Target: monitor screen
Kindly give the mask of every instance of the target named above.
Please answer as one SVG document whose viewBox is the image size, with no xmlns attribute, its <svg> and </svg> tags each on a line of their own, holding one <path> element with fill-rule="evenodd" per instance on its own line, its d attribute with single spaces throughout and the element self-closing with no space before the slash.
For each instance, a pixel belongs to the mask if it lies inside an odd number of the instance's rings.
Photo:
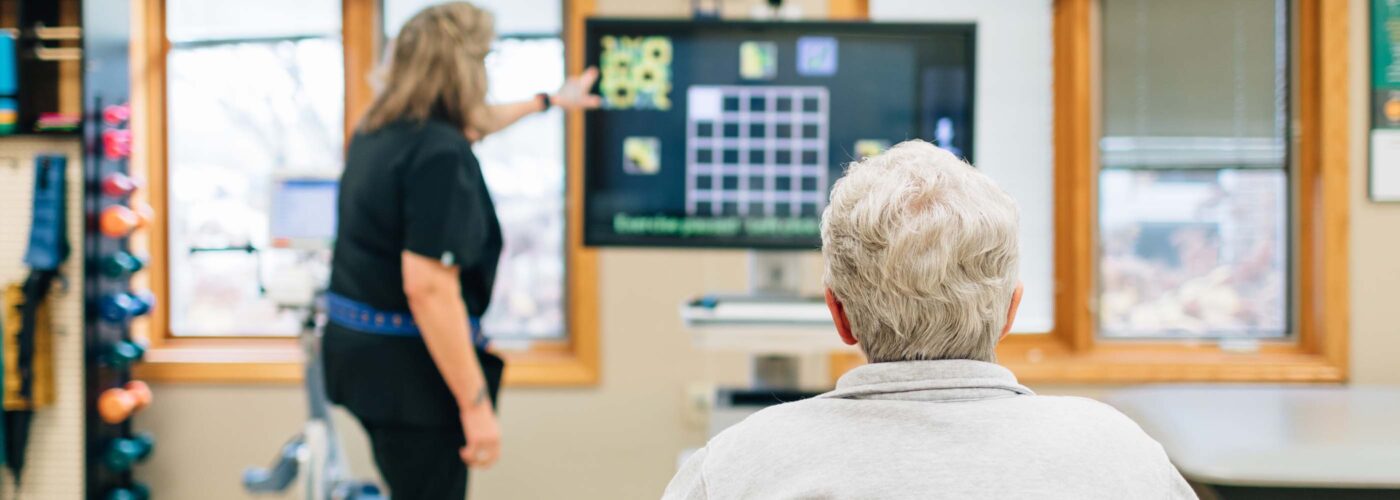
<svg viewBox="0 0 1400 500">
<path fill-rule="evenodd" d="M 272 246 L 276 248 L 329 249 L 334 241 L 337 225 L 337 205 L 338 181 L 334 179 L 310 177 L 292 177 L 277 179 L 272 195 L 272 207 L 269 227 Z"/>
<path fill-rule="evenodd" d="M 820 217 L 832 185 L 849 162 L 878 153 L 898 142 L 917 137 L 973 159 L 973 95 L 975 27 L 969 24 L 898 24 L 876 23 L 682 21 L 592 19 L 586 25 L 586 61 L 601 71 L 597 90 L 604 104 L 585 116 L 584 238 L 587 245 L 815 249 L 819 244 Z"/>
</svg>

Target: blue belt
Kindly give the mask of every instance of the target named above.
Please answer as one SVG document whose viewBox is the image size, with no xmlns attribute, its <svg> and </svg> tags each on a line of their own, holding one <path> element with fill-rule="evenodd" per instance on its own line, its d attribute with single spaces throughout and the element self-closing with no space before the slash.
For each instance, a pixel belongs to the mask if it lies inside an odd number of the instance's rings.
<svg viewBox="0 0 1400 500">
<path fill-rule="evenodd" d="M 421 333 L 410 312 L 381 311 L 363 303 L 327 291 L 325 295 L 327 301 L 328 319 L 332 322 L 344 327 L 364 333 L 400 337 L 420 337 Z M 489 341 L 481 331 L 480 318 L 472 316 L 469 320 L 473 345 L 484 349 Z"/>
</svg>

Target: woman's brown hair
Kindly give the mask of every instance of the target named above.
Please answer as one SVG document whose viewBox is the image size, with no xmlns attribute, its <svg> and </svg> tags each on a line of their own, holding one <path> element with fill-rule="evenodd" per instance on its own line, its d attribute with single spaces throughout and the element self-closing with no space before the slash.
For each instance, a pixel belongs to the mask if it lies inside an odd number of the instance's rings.
<svg viewBox="0 0 1400 500">
<path fill-rule="evenodd" d="M 466 2 L 451 2 L 425 8 L 406 22 L 392 44 L 390 55 L 378 75 L 383 86 L 358 127 L 361 132 L 373 131 L 397 120 L 425 121 L 431 117 L 445 118 L 463 130 L 480 124 L 475 122 L 483 115 L 487 84 L 484 60 L 494 38 L 493 19 L 491 14 Z"/>
</svg>

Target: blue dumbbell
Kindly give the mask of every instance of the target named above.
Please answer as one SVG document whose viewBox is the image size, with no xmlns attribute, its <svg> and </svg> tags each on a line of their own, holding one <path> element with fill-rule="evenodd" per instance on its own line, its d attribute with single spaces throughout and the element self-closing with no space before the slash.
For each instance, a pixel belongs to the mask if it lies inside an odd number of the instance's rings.
<svg viewBox="0 0 1400 500">
<path fill-rule="evenodd" d="M 134 311 L 134 316 L 142 316 L 148 314 L 155 306 L 156 302 L 156 298 L 152 292 L 148 291 L 142 291 L 131 295 L 137 306 Z"/>
<path fill-rule="evenodd" d="M 144 291 L 136 294 L 124 293 L 114 293 L 103 297 L 99 305 L 99 314 L 103 319 L 113 323 L 124 323 L 135 317 L 149 313 L 155 305 L 155 297 L 150 291 Z"/>
<path fill-rule="evenodd" d="M 99 305 L 99 315 L 105 320 L 114 323 L 124 323 L 135 316 L 141 306 L 136 298 L 130 294 L 124 293 L 113 293 L 103 297 Z"/>
</svg>

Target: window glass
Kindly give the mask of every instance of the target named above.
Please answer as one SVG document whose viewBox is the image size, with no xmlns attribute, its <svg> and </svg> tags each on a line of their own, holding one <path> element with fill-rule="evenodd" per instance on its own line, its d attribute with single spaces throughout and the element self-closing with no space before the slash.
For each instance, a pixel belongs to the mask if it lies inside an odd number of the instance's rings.
<svg viewBox="0 0 1400 500">
<path fill-rule="evenodd" d="M 472 3 L 492 13 L 495 19 L 495 28 L 498 35 L 557 35 L 562 32 L 562 2 L 558 0 L 477 0 Z M 445 2 L 441 0 L 385 0 L 383 6 L 383 18 L 387 37 L 394 37 L 402 25 L 422 8 Z"/>
<path fill-rule="evenodd" d="M 1289 75 L 1288 5 L 1284 0 L 1184 0 L 1164 2 L 1141 0 L 1103 0 L 1103 136 L 1100 141 L 1099 214 L 1099 298 L 1097 310 L 1100 336 L 1116 338 L 1233 337 L 1280 337 L 1288 335 L 1289 203 L 1287 143 Z"/>
<path fill-rule="evenodd" d="M 211 0 L 166 0 L 166 34 L 172 43 L 219 40 L 319 36 L 331 33 L 338 33 L 341 27 L 341 0 L 243 0 L 233 1 Z"/>
<path fill-rule="evenodd" d="M 1284 334 L 1287 290 L 1286 178 L 1282 170 L 1108 170 L 1100 177 L 1100 323 L 1105 337 L 1193 336 L 1235 336 L 1276 337 Z"/>
<path fill-rule="evenodd" d="M 286 306 L 301 303 L 326 277 L 330 253 L 271 248 L 269 239 L 269 214 L 274 182 L 285 175 L 335 177 L 343 165 L 343 53 L 339 33 L 339 2 L 283 2 L 254 10 L 244 2 L 171 1 L 168 29 L 173 39 L 167 62 L 167 105 L 170 316 L 173 335 L 292 335 L 298 332 L 300 316 Z M 265 15 L 245 15 L 239 10 L 259 11 Z"/>
<path fill-rule="evenodd" d="M 511 127 L 489 136 L 472 147 L 481 165 L 502 226 L 504 246 L 490 308 L 482 320 L 483 330 L 500 347 L 526 346 L 530 340 L 563 339 L 566 335 L 566 297 L 564 115 L 557 109 L 526 117 Z M 538 92 L 552 92 L 562 85 L 565 71 L 564 46 L 561 34 L 562 2 L 555 0 L 506 1 L 493 0 L 474 3 L 494 13 L 498 38 L 486 60 L 489 86 L 488 103 L 501 103 L 532 99 Z M 435 0 L 385 0 L 383 17 L 386 37 L 394 36 L 402 25 L 422 8 L 442 2 Z"/>
<path fill-rule="evenodd" d="M 486 138 L 474 147 L 498 213 L 505 243 L 491 306 L 483 320 L 483 331 L 496 340 L 560 338 L 565 335 L 565 239 L 564 185 L 564 117 L 558 109 L 544 114 L 528 116 L 513 126 Z M 507 102 L 528 99 L 539 92 L 553 91 L 562 84 L 564 67 L 562 39 L 553 37 L 527 39 L 501 39 L 487 59 L 491 102 Z"/>
</svg>

